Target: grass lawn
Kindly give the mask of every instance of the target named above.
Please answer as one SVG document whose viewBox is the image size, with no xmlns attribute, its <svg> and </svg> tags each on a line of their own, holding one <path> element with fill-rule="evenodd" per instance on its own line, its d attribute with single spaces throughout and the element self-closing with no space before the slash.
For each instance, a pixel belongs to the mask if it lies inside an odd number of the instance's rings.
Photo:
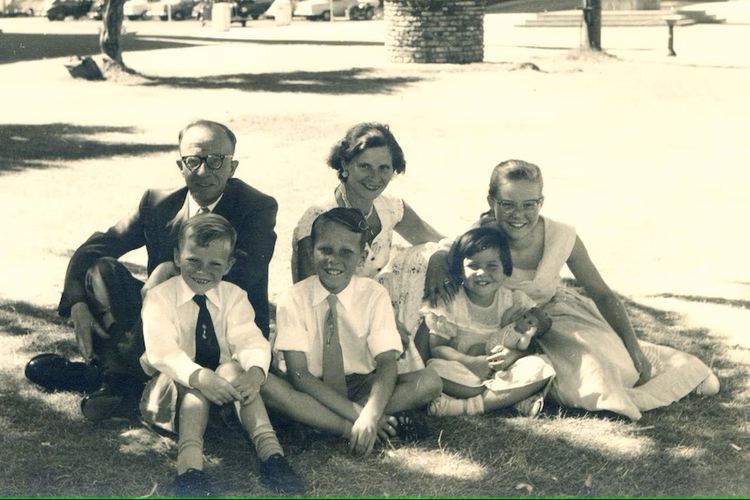
<svg viewBox="0 0 750 500">
<path fill-rule="evenodd" d="M 712 364 L 724 383 L 721 394 L 710 399 L 692 395 L 667 408 L 648 412 L 638 423 L 548 405 L 540 419 L 528 419 L 509 412 L 480 416 L 433 419 L 434 436 L 423 443 L 382 447 L 363 460 L 350 457 L 345 441 L 280 429 L 280 438 L 292 463 L 310 483 L 309 495 L 322 496 L 604 496 L 620 495 L 653 496 L 747 496 L 748 359 L 746 350 L 715 343 L 705 330 L 679 326 L 676 315 L 627 302 L 628 309 L 644 338 L 690 351 Z M 0 304 L 0 322 L 4 346 L 1 399 L 3 448 L 9 452 L 2 478 L 1 495 L 135 496 L 168 494 L 176 457 L 176 443 L 141 427 L 136 421 L 123 418 L 96 425 L 83 420 L 78 409 L 80 396 L 72 393 L 44 394 L 21 377 L 24 363 L 34 352 L 53 351 L 74 355 L 71 331 L 50 310 L 23 303 Z M 268 493 L 258 482 L 253 448 L 241 432 L 227 428 L 215 417 L 206 435 L 206 468 L 219 483 L 225 495 L 264 496 Z"/>
<path fill-rule="evenodd" d="M 484 211 L 488 175 L 495 163 L 514 156 L 539 163 L 545 175 L 545 215 L 574 224 L 605 279 L 623 298 L 640 337 L 691 352 L 715 368 L 723 384 L 718 397 L 691 396 L 666 408 L 648 412 L 638 423 L 550 406 L 534 421 L 507 413 L 433 420 L 435 435 L 422 443 L 382 448 L 366 459 L 353 459 L 343 441 L 281 430 L 280 437 L 292 463 L 310 483 L 310 496 L 750 496 L 750 382 L 750 345 L 744 335 L 750 316 L 746 255 L 749 241 L 740 216 L 750 214 L 750 200 L 741 193 L 750 180 L 746 127 L 750 68 L 620 58 L 603 60 L 567 59 L 567 51 L 519 49 L 512 58 L 459 67 L 388 65 L 378 45 L 221 43 L 214 45 L 125 53 L 126 61 L 146 76 L 131 84 L 78 82 L 69 78 L 60 59 L 0 65 L 6 99 L 0 118 L 0 211 L 6 214 L 0 256 L 0 441 L 4 466 L 0 472 L 0 496 L 155 496 L 167 494 L 174 474 L 176 444 L 125 418 L 94 426 L 79 415 L 79 394 L 45 394 L 24 380 L 23 367 L 33 354 L 54 351 L 75 357 L 72 329 L 54 313 L 67 262 L 74 249 L 94 231 L 104 229 L 132 210 L 145 188 L 178 186 L 181 180 L 174 162 L 177 131 L 192 118 L 200 116 L 225 122 L 239 135 L 237 176 L 279 199 L 278 240 L 269 278 L 271 301 L 288 285 L 291 231 L 305 207 L 335 187 L 335 173 L 323 165 L 327 150 L 351 124 L 368 119 L 389 122 L 406 153 L 408 171 L 389 186 L 390 192 L 404 196 L 420 215 L 447 235 L 456 235 Z M 258 483 L 254 452 L 244 436 L 215 422 L 206 435 L 207 468 L 227 495 L 264 496 L 269 493 Z M 686 27 L 679 35 L 685 44 L 706 31 Z M 142 267 L 145 255 L 136 251 L 124 259 Z M 533 62 L 543 70 L 520 69 L 521 62 Z M 310 23 L 304 29 L 325 29 Z"/>
</svg>

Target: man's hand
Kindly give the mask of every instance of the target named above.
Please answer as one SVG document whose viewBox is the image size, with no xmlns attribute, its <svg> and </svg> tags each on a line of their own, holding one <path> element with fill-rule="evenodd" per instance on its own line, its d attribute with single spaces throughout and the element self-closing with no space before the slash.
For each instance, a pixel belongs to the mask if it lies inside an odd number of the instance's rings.
<svg viewBox="0 0 750 500">
<path fill-rule="evenodd" d="M 447 252 L 439 250 L 433 253 L 429 260 L 425 278 L 424 293 L 424 297 L 432 307 L 436 307 L 439 301 L 446 305 L 450 304 L 453 300 L 458 289 L 458 284 L 454 283 L 448 269 Z"/>
<path fill-rule="evenodd" d="M 198 390 L 210 401 L 215 404 L 220 405 L 237 400 L 243 400 L 239 391 L 225 379 L 218 375 L 212 370 L 205 368 L 201 368 L 192 373 L 189 379 L 191 386 Z"/>
<path fill-rule="evenodd" d="M 495 371 L 507 370 L 515 361 L 527 355 L 527 353 L 507 348 L 501 345 L 498 345 L 493 348 L 490 355 L 486 358 L 491 369 Z"/>
<path fill-rule="evenodd" d="M 487 356 L 473 356 L 470 361 L 469 360 L 466 366 L 482 380 L 489 378 L 492 373 Z"/>
<path fill-rule="evenodd" d="M 90 361 L 93 357 L 93 336 L 94 334 L 104 339 L 111 337 L 92 315 L 88 306 L 85 302 L 78 302 L 71 307 L 71 319 L 73 323 L 77 341 L 80 353 L 86 361 Z"/>
<path fill-rule="evenodd" d="M 231 385 L 240 393 L 241 397 L 239 400 L 242 405 L 247 405 L 251 403 L 255 400 L 259 393 L 260 388 L 263 383 L 265 378 L 263 370 L 261 368 L 254 366 L 249 369 L 248 371 L 244 372 L 231 382 Z"/>
<path fill-rule="evenodd" d="M 379 420 L 374 415 L 370 415 L 368 411 L 363 410 L 352 426 L 350 448 L 354 454 L 365 456 L 371 453 L 379 433 Z"/>
</svg>

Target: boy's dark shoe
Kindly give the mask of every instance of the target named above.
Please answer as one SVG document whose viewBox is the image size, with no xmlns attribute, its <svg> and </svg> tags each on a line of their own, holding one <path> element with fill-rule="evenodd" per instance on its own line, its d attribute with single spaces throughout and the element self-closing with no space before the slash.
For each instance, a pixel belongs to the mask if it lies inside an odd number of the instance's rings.
<svg viewBox="0 0 750 500">
<path fill-rule="evenodd" d="M 73 362 L 55 353 L 45 353 L 33 357 L 27 364 L 25 368 L 25 376 L 32 382 L 47 390 L 53 391 L 57 390 L 64 391 L 87 392 L 95 390 L 101 384 L 101 372 L 98 366 L 81 362 Z"/>
<path fill-rule="evenodd" d="M 207 497 L 218 496 L 216 488 L 205 472 L 197 469 L 191 468 L 176 477 L 173 486 L 174 495 L 178 497 Z"/>
<path fill-rule="evenodd" d="M 397 429 L 397 437 L 396 441 L 401 440 L 405 442 L 416 442 L 426 438 L 433 434 L 429 426 L 425 413 L 415 410 L 410 410 L 395 414 L 394 416 L 397 420 L 398 424 Z"/>
<path fill-rule="evenodd" d="M 138 404 L 143 388 L 143 383 L 128 375 L 106 373 L 103 377 L 103 381 L 99 389 L 85 396 L 81 402 L 81 411 L 86 419 L 95 422 L 101 421 L 117 415 L 128 417 L 137 417 Z M 128 410 L 132 410 L 132 415 L 128 414 Z"/>
<path fill-rule="evenodd" d="M 288 495 L 303 495 L 306 490 L 306 486 L 300 477 L 292 470 L 285 457 L 279 454 L 274 454 L 267 460 L 260 463 L 261 483 L 268 488 L 277 493 Z"/>
<path fill-rule="evenodd" d="M 99 389 L 85 396 L 81 401 L 81 409 L 82 413 L 86 419 L 95 422 L 105 420 L 112 417 L 120 407 L 123 401 L 123 396 L 116 391 L 113 386 L 105 382 Z"/>
</svg>

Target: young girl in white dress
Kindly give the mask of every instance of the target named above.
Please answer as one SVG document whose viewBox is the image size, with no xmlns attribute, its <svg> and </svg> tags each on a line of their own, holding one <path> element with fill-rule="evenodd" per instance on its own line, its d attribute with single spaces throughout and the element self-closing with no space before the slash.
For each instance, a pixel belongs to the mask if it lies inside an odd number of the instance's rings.
<svg viewBox="0 0 750 500">
<path fill-rule="evenodd" d="M 483 413 L 520 403 L 516 409 L 529 416 L 535 416 L 542 410 L 545 388 L 554 375 L 554 370 L 543 356 L 529 355 L 512 364 L 507 363 L 505 350 L 515 348 L 526 349 L 533 334 L 516 332 L 514 322 L 530 323 L 535 304 L 526 294 L 502 286 L 513 270 L 507 242 L 502 233 L 492 228 L 474 228 L 458 238 L 453 244 L 448 254 L 449 270 L 455 281 L 462 283 L 452 302 L 443 306 L 425 306 L 422 311 L 429 330 L 432 357 L 427 363 L 443 378 L 444 394 L 430 405 L 429 414 L 437 416 Z M 540 314 L 543 323 L 547 315 Z"/>
</svg>

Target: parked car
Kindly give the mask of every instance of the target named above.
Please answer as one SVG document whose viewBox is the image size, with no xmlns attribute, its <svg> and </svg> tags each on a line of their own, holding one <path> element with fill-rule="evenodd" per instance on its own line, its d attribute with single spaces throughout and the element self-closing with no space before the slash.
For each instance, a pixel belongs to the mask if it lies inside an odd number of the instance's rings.
<svg viewBox="0 0 750 500">
<path fill-rule="evenodd" d="M 328 21 L 331 17 L 331 6 L 329 0 L 301 0 L 296 6 L 293 12 L 293 16 L 304 17 L 310 20 L 322 19 Z M 372 6 L 372 14 L 374 17 L 374 9 L 379 4 L 379 0 L 333 0 L 333 16 L 350 16 L 354 10 L 355 16 L 361 12 L 366 15 L 368 11 L 367 6 Z M 357 8 L 352 11 L 352 6 Z"/>
<path fill-rule="evenodd" d="M 169 19 L 169 14 L 168 10 L 171 6 L 171 20 L 179 20 L 190 19 L 193 15 L 193 10 L 196 4 L 195 0 L 164 0 L 153 7 L 149 12 L 150 16 L 158 17 L 162 20 L 165 21 Z"/>
<path fill-rule="evenodd" d="M 0 9 L 0 17 L 23 17 L 34 16 L 35 12 L 35 8 L 38 12 L 40 2 L 27 0 L 10 0 L 1 2 L 4 9 Z"/>
<path fill-rule="evenodd" d="M 273 2 L 273 0 L 235 0 L 232 5 L 231 14 L 231 22 L 238 22 L 244 27 L 249 18 L 256 20 L 267 11 Z M 210 20 L 212 1 L 204 0 L 197 4 L 193 12 L 196 18 L 200 20 Z"/>
<path fill-rule="evenodd" d="M 253 19 L 257 19 L 266 12 L 273 2 L 273 0 L 236 0 L 232 9 L 232 22 L 240 22 L 244 27 L 248 17 Z"/>
<path fill-rule="evenodd" d="M 347 17 L 352 20 L 370 20 L 374 18 L 376 5 L 365 1 L 361 1 L 348 8 Z"/>
<path fill-rule="evenodd" d="M 149 10 L 150 6 L 147 0 L 127 0 L 123 6 L 123 14 L 127 19 L 132 20 L 145 19 Z"/>
<path fill-rule="evenodd" d="M 50 21 L 59 20 L 64 20 L 66 17 L 71 16 L 77 19 L 86 15 L 93 4 L 93 0 L 53 0 L 46 9 L 45 14 Z"/>
</svg>

